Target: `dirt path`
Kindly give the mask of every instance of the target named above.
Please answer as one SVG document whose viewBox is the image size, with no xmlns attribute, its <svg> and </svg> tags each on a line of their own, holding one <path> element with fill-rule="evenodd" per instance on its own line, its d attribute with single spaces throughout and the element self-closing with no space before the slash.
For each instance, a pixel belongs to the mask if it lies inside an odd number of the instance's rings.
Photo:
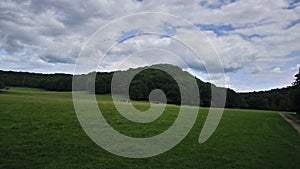
<svg viewBox="0 0 300 169">
<path fill-rule="evenodd" d="M 288 114 L 280 114 L 280 116 L 292 125 L 297 131 L 300 136 L 300 120 L 297 119 Z"/>
</svg>

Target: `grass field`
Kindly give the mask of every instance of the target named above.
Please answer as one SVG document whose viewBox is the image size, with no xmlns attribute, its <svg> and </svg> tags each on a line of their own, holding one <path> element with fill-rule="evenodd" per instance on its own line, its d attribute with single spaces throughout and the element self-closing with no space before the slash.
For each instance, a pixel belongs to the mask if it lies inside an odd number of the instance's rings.
<svg viewBox="0 0 300 169">
<path fill-rule="evenodd" d="M 196 122 L 189 134 L 182 142 L 172 149 L 160 155 L 143 159 L 135 159 L 120 157 L 112 154 L 99 147 L 85 134 L 78 121 L 73 106 L 71 92 L 49 92 L 38 89 L 18 88 L 11 88 L 11 90 L 0 92 L 0 168 L 102 168 L 227 168 L 296 168 L 300 167 L 300 137 L 294 129 L 277 114 L 281 112 L 254 110 L 226 109 L 218 128 L 211 138 L 203 144 L 198 144 L 198 138 L 204 121 L 207 115 L 208 109 L 201 108 Z M 147 137 L 155 135 L 167 129 L 173 122 L 178 112 L 178 106 L 168 105 L 163 115 L 156 120 L 148 124 L 133 123 L 127 120 L 117 113 L 109 95 L 97 95 L 100 107 L 109 123 L 121 133 L 136 137 Z M 146 110 L 150 105 L 146 102 L 134 102 L 136 109 Z"/>
</svg>

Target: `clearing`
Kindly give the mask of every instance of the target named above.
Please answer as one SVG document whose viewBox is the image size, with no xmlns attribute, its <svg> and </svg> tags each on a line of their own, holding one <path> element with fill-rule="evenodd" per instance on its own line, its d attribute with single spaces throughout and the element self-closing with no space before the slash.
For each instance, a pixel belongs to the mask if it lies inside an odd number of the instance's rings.
<svg viewBox="0 0 300 169">
<path fill-rule="evenodd" d="M 144 159 L 133 159 L 116 156 L 99 147 L 85 134 L 78 121 L 74 109 L 70 92 L 50 92 L 37 89 L 19 88 L 12 88 L 8 91 L 1 91 L 0 96 L 0 139 L 0 168 L 103 168 L 202 168 L 287 168 L 298 168 L 300 164 L 300 137 L 291 125 L 282 119 L 279 114 L 284 112 L 280 112 L 257 110 L 225 109 L 223 117 L 216 131 L 208 141 L 202 144 L 198 144 L 198 138 L 208 111 L 208 108 L 201 108 L 196 122 L 192 129 L 185 139 L 174 148 L 160 155 Z M 100 107 L 109 123 L 118 131 L 129 136 L 140 137 L 147 137 L 155 135 L 167 129 L 176 118 L 179 107 L 174 105 L 168 105 L 164 113 L 155 121 L 145 124 L 136 123 L 129 121 L 117 113 L 109 95 L 97 95 Z M 133 102 L 137 109 L 146 110 L 149 106 L 149 102 Z"/>
</svg>

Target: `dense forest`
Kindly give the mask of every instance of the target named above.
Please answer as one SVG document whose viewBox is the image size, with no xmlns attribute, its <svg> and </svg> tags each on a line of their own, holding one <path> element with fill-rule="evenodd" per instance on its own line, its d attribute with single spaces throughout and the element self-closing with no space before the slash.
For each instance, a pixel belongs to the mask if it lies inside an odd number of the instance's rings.
<svg viewBox="0 0 300 169">
<path fill-rule="evenodd" d="M 191 81 L 195 80 L 199 90 L 200 100 L 200 106 L 209 108 L 211 99 L 211 88 L 218 88 L 213 84 L 206 82 L 204 82 L 179 68 L 180 67 L 164 64 L 147 67 L 134 69 L 130 69 L 126 71 L 106 72 L 92 72 L 88 74 L 76 75 L 76 79 L 81 79 L 83 83 L 74 90 L 84 90 L 98 94 L 104 94 L 111 93 L 111 84 L 114 73 L 118 73 L 121 78 L 115 86 L 114 91 L 120 94 L 124 94 L 127 86 L 121 86 L 127 82 L 127 77 L 134 75 L 129 87 L 129 95 L 131 99 L 138 100 L 147 100 L 151 91 L 155 89 L 160 89 L 164 91 L 166 95 L 168 103 L 176 104 L 199 105 L 193 99 L 181 104 L 181 97 L 177 82 L 183 86 L 187 86 Z M 259 109 L 275 110 L 294 111 L 299 111 L 299 106 L 298 102 L 300 99 L 300 79 L 299 73 L 295 76 L 296 80 L 293 85 L 285 88 L 266 91 L 243 93 L 237 93 L 231 89 L 227 89 L 227 98 L 225 107 L 230 108 Z M 72 81 L 73 75 L 67 74 L 46 74 L 22 72 L 4 71 L 0 71 L 0 88 L 5 88 L 5 86 L 31 87 L 36 88 L 40 88 L 52 91 L 72 91 Z M 176 74 L 171 75 L 161 70 L 170 70 Z M 91 78 L 95 78 L 95 83 L 91 83 Z M 183 90 L 189 90 L 188 87 L 184 87 Z M 176 82 L 174 78 L 178 79 Z"/>
</svg>

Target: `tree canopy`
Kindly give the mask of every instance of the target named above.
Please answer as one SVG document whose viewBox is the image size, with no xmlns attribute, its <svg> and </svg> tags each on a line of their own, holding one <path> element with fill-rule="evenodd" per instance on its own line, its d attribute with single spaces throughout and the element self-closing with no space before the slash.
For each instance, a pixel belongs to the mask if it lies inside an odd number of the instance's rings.
<svg viewBox="0 0 300 169">
<path fill-rule="evenodd" d="M 129 88 L 130 99 L 141 100 L 147 100 L 151 91 L 155 89 L 160 89 L 164 91 L 166 95 L 168 103 L 195 105 L 199 104 L 192 100 L 185 103 L 181 103 L 181 98 L 179 88 L 177 83 L 173 77 L 164 71 L 157 69 L 157 66 L 161 66 L 165 69 L 171 70 L 177 74 L 179 81 L 184 85 L 190 83 L 188 79 L 195 79 L 198 86 L 200 98 L 200 106 L 209 108 L 211 100 L 211 88 L 216 86 L 208 82 L 204 82 L 178 67 L 171 65 L 163 64 L 161 65 L 155 65 L 147 67 L 134 69 L 130 69 L 126 71 L 108 72 L 92 72 L 88 74 L 76 75 L 83 82 L 76 90 L 83 90 L 98 94 L 106 94 L 111 93 L 111 84 L 114 73 L 119 73 L 123 79 L 121 79 L 115 90 L 118 94 L 123 94 L 125 89 L 122 85 L 127 81 L 128 75 L 138 72 L 131 81 Z M 292 86 L 280 89 L 274 89 L 267 91 L 241 93 L 237 93 L 231 89 L 227 89 L 226 103 L 225 107 L 232 108 L 259 109 L 294 111 L 299 111 L 297 101 L 300 100 L 299 89 L 300 77 L 299 73 L 295 75 L 296 79 Z M 73 75 L 67 74 L 46 74 L 22 72 L 4 71 L 0 71 L 0 87 L 9 86 L 29 87 L 46 89 L 52 91 L 72 91 L 72 81 Z M 93 77 L 95 77 L 95 83 L 91 83 Z M 189 90 L 186 86 L 183 90 Z"/>
<path fill-rule="evenodd" d="M 295 82 L 293 82 L 293 86 L 298 86 L 299 88 L 300 84 L 300 69 L 299 67 L 299 71 L 295 76 L 296 80 L 295 78 Z"/>
<path fill-rule="evenodd" d="M 295 76 L 295 82 L 293 82 L 293 86 L 290 92 L 290 95 L 291 105 L 294 111 L 296 111 L 297 114 L 300 114 L 300 69 L 299 67 L 299 71 Z"/>
<path fill-rule="evenodd" d="M 0 72 L 0 89 L 1 89 L 5 88 L 4 79 L 4 73 L 2 72 Z"/>
</svg>

